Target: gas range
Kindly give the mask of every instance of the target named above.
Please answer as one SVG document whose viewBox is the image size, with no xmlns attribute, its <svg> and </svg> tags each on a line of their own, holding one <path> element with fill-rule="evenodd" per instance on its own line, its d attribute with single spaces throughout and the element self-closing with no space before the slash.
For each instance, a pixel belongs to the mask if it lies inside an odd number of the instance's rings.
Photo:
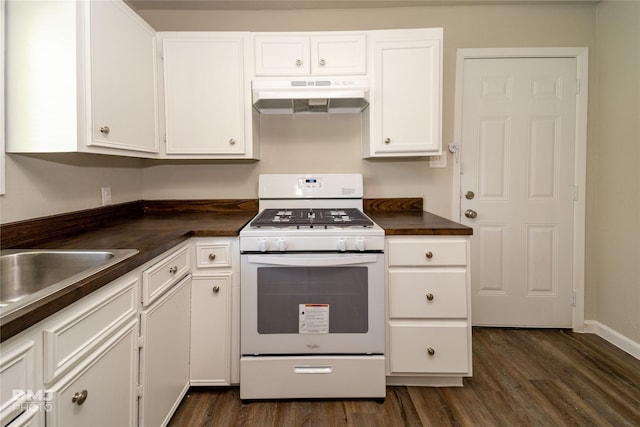
<svg viewBox="0 0 640 427">
<path fill-rule="evenodd" d="M 279 174 L 275 175 L 261 175 L 259 179 L 259 213 L 240 233 L 240 249 L 241 253 L 258 252 L 379 252 L 384 250 L 384 231 L 362 212 L 362 176 L 358 174 Z"/>
</svg>

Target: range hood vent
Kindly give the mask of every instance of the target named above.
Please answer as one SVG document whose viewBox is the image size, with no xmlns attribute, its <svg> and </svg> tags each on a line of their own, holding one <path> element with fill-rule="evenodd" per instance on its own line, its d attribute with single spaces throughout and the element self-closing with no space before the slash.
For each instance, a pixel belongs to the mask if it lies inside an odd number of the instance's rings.
<svg viewBox="0 0 640 427">
<path fill-rule="evenodd" d="M 345 113 L 360 113 L 368 107 L 368 79 L 355 79 L 353 80 L 256 80 L 252 81 L 253 101 L 254 107 L 260 114 L 282 114 Z"/>
</svg>

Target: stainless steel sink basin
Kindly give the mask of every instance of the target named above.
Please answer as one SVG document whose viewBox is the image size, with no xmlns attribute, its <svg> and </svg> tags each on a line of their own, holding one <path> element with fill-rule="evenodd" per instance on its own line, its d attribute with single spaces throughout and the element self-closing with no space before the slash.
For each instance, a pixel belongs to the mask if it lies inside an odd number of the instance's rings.
<svg viewBox="0 0 640 427">
<path fill-rule="evenodd" d="M 79 250 L 14 249 L 0 251 L 0 312 L 6 315 L 8 310 L 12 311 L 29 303 L 44 297 L 120 262 L 139 252 L 134 249 L 102 250 Z"/>
</svg>

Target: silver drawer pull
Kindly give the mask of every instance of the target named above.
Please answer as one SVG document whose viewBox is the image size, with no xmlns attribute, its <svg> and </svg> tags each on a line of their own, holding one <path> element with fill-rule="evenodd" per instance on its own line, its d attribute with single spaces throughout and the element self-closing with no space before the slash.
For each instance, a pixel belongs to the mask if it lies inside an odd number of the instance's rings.
<svg viewBox="0 0 640 427">
<path fill-rule="evenodd" d="M 87 390 L 83 390 L 80 392 L 76 392 L 72 397 L 72 403 L 76 403 L 78 405 L 82 405 L 86 400 L 88 395 L 88 391 Z"/>
<path fill-rule="evenodd" d="M 428 347 L 427 349 L 427 353 L 429 356 L 433 356 L 435 354 L 435 350 L 431 347 Z"/>
<path fill-rule="evenodd" d="M 426 299 L 430 301 L 433 301 L 434 299 L 434 295 L 431 293 L 426 293 Z"/>
<path fill-rule="evenodd" d="M 212 288 L 212 292 L 215 294 L 216 294 L 220 292 L 220 288 L 219 286 L 215 286 Z"/>
<path fill-rule="evenodd" d="M 428 259 L 432 259 L 433 257 L 433 253 L 430 251 L 429 251 L 425 253 L 426 258 Z"/>
<path fill-rule="evenodd" d="M 208 255 L 208 259 L 211 261 L 214 261 L 216 257 L 217 256 L 213 253 L 211 253 Z"/>
<path fill-rule="evenodd" d="M 174 266 L 170 268 L 169 271 L 172 274 L 176 274 L 178 270 L 178 267 L 176 266 Z"/>
<path fill-rule="evenodd" d="M 108 126 L 104 126 L 100 128 L 100 132 L 105 135 L 108 135 L 110 132 L 110 128 Z"/>
</svg>

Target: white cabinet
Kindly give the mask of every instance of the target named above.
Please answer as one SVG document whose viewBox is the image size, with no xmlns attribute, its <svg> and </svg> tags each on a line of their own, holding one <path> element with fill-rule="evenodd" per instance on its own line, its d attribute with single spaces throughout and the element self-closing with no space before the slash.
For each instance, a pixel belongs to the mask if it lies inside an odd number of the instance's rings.
<svg viewBox="0 0 640 427">
<path fill-rule="evenodd" d="M 258 158 L 258 132 L 254 132 L 249 73 L 248 69 L 250 50 L 248 33 L 182 32 L 158 33 L 162 51 L 163 111 L 164 132 L 166 145 L 164 155 L 169 158 Z"/>
<path fill-rule="evenodd" d="M 6 86 L 6 143 L 8 152 L 85 152 L 145 157 L 155 157 L 158 151 L 156 97 L 155 31 L 121 0 L 58 2 L 29 2 L 13 1 L 7 3 Z"/>
<path fill-rule="evenodd" d="M 461 385 L 463 376 L 471 376 L 471 331 L 470 308 L 470 284 L 468 268 L 469 241 L 467 237 L 450 236 L 407 236 L 387 238 L 387 261 L 388 265 L 387 288 L 387 324 L 388 384 L 423 385 Z"/>
<path fill-rule="evenodd" d="M 217 238 L 194 238 L 194 263 L 191 308 L 191 365 L 190 369 L 191 385 L 211 386 L 235 384 L 239 382 L 239 304 L 239 267 L 237 239 Z"/>
<path fill-rule="evenodd" d="M 101 346 L 80 362 L 69 374 L 58 381 L 50 388 L 52 410 L 46 411 L 46 423 L 47 427 L 98 426 L 110 427 L 115 426 L 136 426 L 137 398 L 135 383 L 131 381 L 137 374 L 138 360 L 137 356 L 138 320 L 133 319 Z"/>
<path fill-rule="evenodd" d="M 189 362 L 191 283 L 189 246 L 185 244 L 153 260 L 154 264 L 142 272 L 142 284 L 143 292 L 142 303 L 145 307 L 140 316 L 140 344 L 139 421 L 141 426 L 155 426 L 166 425 L 175 411 L 189 387 Z M 151 298 L 145 298 L 145 295 L 155 295 Z"/>
<path fill-rule="evenodd" d="M 366 74 L 366 35 L 362 33 L 333 33 L 321 35 L 310 35 L 301 33 L 271 35 L 259 34 L 254 36 L 255 50 L 255 76 L 297 76 L 320 75 L 347 76 L 346 75 Z"/>
<path fill-rule="evenodd" d="M 428 29 L 371 31 L 370 36 L 370 46 L 372 90 L 370 105 L 369 138 L 364 139 L 363 157 L 427 156 L 441 154 L 442 47 L 443 33 L 441 28 Z"/>
<path fill-rule="evenodd" d="M 36 426 L 44 425 L 42 414 L 48 403 L 49 395 L 45 395 L 43 389 L 36 386 L 37 333 L 26 333 L 0 345 L 0 425 L 21 426 L 31 425 Z"/>
</svg>

